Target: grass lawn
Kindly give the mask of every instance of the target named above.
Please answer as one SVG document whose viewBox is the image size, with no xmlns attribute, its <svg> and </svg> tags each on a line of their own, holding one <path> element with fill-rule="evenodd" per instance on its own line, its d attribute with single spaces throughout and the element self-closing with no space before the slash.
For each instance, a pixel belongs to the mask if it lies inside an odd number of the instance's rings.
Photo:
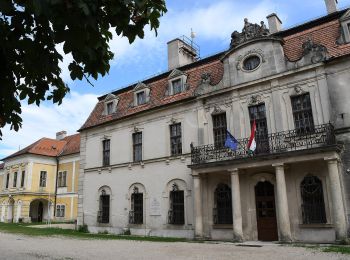
<svg viewBox="0 0 350 260">
<path fill-rule="evenodd" d="M 86 239 L 93 239 L 116 240 L 134 240 L 143 241 L 166 242 L 179 242 L 190 241 L 185 239 L 179 238 L 174 238 L 152 237 L 135 236 L 129 235 L 118 235 L 104 234 L 106 233 L 100 234 L 94 234 L 73 230 L 67 230 L 56 228 L 34 228 L 29 226 L 32 224 L 20 224 L 0 223 L 0 232 L 28 235 L 29 236 L 64 236 L 73 238 Z"/>
<path fill-rule="evenodd" d="M 320 249 L 324 252 L 328 252 L 337 253 L 346 254 L 350 254 L 350 247 L 348 246 L 340 246 L 336 245 L 338 246 L 331 246 Z"/>
</svg>

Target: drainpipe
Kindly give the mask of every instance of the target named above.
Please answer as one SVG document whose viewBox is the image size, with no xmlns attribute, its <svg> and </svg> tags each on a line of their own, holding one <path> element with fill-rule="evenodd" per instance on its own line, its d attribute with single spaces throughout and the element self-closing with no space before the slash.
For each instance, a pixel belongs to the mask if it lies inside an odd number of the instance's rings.
<svg viewBox="0 0 350 260">
<path fill-rule="evenodd" d="M 58 176 L 59 161 L 59 157 L 57 155 L 56 158 L 56 175 L 55 188 L 54 203 L 54 217 L 56 217 L 56 210 L 57 196 L 57 192 Z"/>
</svg>

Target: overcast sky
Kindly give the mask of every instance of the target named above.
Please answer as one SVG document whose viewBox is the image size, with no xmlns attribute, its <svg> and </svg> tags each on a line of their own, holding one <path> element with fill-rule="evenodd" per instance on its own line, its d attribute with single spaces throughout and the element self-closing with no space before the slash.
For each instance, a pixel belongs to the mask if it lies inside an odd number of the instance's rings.
<svg viewBox="0 0 350 260">
<path fill-rule="evenodd" d="M 70 134 L 74 134 L 84 122 L 95 105 L 98 96 L 120 88 L 153 75 L 167 70 L 167 42 L 182 35 L 190 36 L 191 27 L 196 34 L 195 42 L 200 45 L 201 58 L 228 49 L 231 33 L 235 30 L 241 31 L 245 16 L 252 22 L 257 23 L 263 20 L 267 23 L 266 16 L 273 12 L 277 13 L 283 22 L 283 28 L 288 28 L 326 14 L 324 0 L 259 0 L 242 1 L 238 0 L 190 0 L 186 1 L 168 0 L 167 5 L 168 11 L 161 20 L 161 24 L 157 36 L 147 28 L 145 38 L 141 40 L 137 39 L 132 45 L 127 44 L 129 40 L 115 36 L 110 46 L 115 55 L 115 59 L 112 63 L 109 75 L 94 82 L 94 88 L 85 81 L 71 81 L 67 68 L 71 57 L 66 57 L 61 66 L 63 71 L 62 75 L 72 91 L 66 98 L 60 107 L 46 102 L 39 107 L 22 105 L 23 128 L 18 132 L 10 131 L 8 127 L 3 128 L 3 139 L 0 143 L 0 159 L 28 145 L 42 137 L 55 138 L 55 133 L 64 129 Z M 338 0 L 340 9 L 350 6 L 350 0 Z"/>
</svg>

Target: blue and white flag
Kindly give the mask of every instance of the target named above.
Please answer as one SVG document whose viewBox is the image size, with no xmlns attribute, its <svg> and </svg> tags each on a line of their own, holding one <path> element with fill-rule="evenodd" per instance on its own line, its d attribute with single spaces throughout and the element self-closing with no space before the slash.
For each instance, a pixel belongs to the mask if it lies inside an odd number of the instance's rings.
<svg viewBox="0 0 350 260">
<path fill-rule="evenodd" d="M 225 143 L 225 147 L 226 147 L 234 151 L 236 151 L 238 147 L 238 142 L 228 130 L 227 131 Z"/>
</svg>

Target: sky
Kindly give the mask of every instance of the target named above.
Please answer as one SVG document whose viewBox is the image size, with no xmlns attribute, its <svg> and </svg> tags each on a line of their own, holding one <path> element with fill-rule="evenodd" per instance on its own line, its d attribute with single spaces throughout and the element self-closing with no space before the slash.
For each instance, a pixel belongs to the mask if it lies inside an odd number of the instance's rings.
<svg viewBox="0 0 350 260">
<path fill-rule="evenodd" d="M 228 49 L 231 33 L 236 30 L 240 31 L 243 27 L 243 19 L 248 18 L 250 22 L 257 23 L 263 20 L 267 24 L 266 16 L 272 13 L 277 13 L 283 23 L 283 29 L 288 28 L 327 14 L 324 0 L 251 0 L 247 1 L 235 0 L 189 0 L 185 1 L 173 0 L 166 0 L 168 12 L 161 19 L 157 38 L 153 32 L 146 26 L 144 39 L 138 39 L 130 45 L 126 38 L 120 37 L 115 34 L 110 44 L 111 49 L 115 54 L 109 74 L 96 81 L 92 80 L 93 87 L 84 80 L 72 81 L 69 76 L 68 66 L 72 58 L 66 55 L 60 66 L 62 70 L 62 77 L 69 86 L 71 90 L 60 106 L 47 102 L 42 103 L 39 107 L 22 103 L 22 109 L 23 127 L 17 133 L 6 126 L 2 131 L 4 136 L 0 142 L 0 159 L 5 157 L 27 146 L 42 137 L 55 138 L 55 133 L 65 129 L 69 134 L 73 134 L 82 126 L 97 102 L 97 97 L 121 88 L 167 70 L 167 42 L 183 35 L 190 36 L 191 29 L 196 33 L 195 41 L 200 47 L 200 56 L 205 57 Z M 338 0 L 338 8 L 342 9 L 350 6 L 350 0 Z M 57 46 L 58 50 L 62 51 L 62 46 Z"/>
</svg>

